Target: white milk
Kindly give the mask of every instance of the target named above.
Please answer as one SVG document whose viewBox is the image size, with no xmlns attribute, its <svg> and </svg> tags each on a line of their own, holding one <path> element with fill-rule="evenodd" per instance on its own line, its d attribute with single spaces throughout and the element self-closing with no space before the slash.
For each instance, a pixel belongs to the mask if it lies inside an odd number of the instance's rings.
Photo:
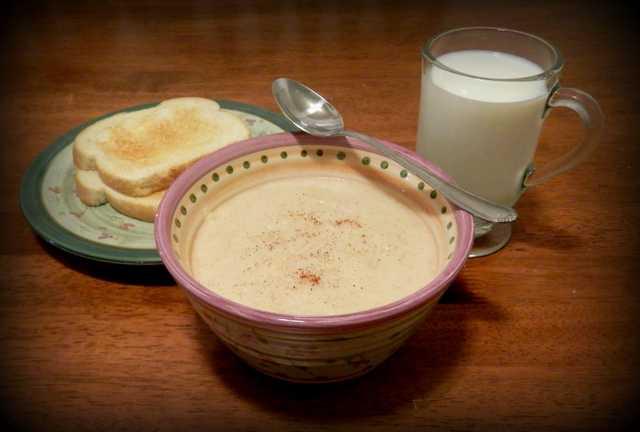
<svg viewBox="0 0 640 432">
<path fill-rule="evenodd" d="M 486 198 L 507 205 L 514 205 L 520 195 L 523 176 L 527 167 L 532 161 L 542 124 L 547 92 L 544 80 L 511 82 L 476 79 L 452 73 L 437 67 L 432 66 L 425 69 L 422 79 L 420 119 L 419 123 L 417 151 L 428 159 L 433 160 L 455 179 L 461 186 Z M 531 76 L 544 72 L 536 63 L 514 55 L 492 51 L 467 50 L 444 54 L 437 59 L 451 69 L 477 76 L 496 78 L 518 78 Z"/>
</svg>

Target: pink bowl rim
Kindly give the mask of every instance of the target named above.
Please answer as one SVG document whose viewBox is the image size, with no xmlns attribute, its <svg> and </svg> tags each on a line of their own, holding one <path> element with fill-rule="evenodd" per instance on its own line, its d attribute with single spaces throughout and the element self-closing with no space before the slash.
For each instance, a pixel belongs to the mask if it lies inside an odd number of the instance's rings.
<svg viewBox="0 0 640 432">
<path fill-rule="evenodd" d="M 458 227 L 458 237 L 454 254 L 444 270 L 424 287 L 409 295 L 392 303 L 371 309 L 347 314 L 326 316 L 290 315 L 258 310 L 222 297 L 209 290 L 195 280 L 183 269 L 173 251 L 170 233 L 173 215 L 180 201 L 195 182 L 213 169 L 235 159 L 249 154 L 274 148 L 295 145 L 320 145 L 338 147 L 350 147 L 370 152 L 377 153 L 374 149 L 355 139 L 340 137 L 320 138 L 301 133 L 280 133 L 240 141 L 227 146 L 201 159 L 181 174 L 172 184 L 165 194 L 157 211 L 154 228 L 155 240 L 159 254 L 165 266 L 178 283 L 190 294 L 206 304 L 227 315 L 247 320 L 259 326 L 286 328 L 293 330 L 331 329 L 366 326 L 401 315 L 438 298 L 458 274 L 465 263 L 473 242 L 473 223 L 471 215 L 449 203 L 455 213 L 455 217 Z M 385 140 L 385 144 L 402 153 L 414 162 L 427 167 L 444 179 L 451 180 L 440 168 L 411 151 Z"/>
</svg>

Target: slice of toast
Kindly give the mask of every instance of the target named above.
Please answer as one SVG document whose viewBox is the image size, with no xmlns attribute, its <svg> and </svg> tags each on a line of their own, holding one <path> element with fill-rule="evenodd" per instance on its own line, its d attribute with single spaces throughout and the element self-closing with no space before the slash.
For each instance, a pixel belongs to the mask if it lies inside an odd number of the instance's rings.
<svg viewBox="0 0 640 432">
<path fill-rule="evenodd" d="M 87 206 L 98 206 L 107 203 L 107 199 L 104 184 L 95 170 L 80 170 L 76 168 L 74 180 L 75 180 L 75 192 L 79 199 Z"/>
<path fill-rule="evenodd" d="M 75 179 L 76 193 L 82 202 L 89 206 L 98 206 L 108 202 L 114 209 L 123 214 L 137 219 L 149 222 L 153 222 L 158 207 L 165 191 L 159 191 L 143 197 L 132 197 L 121 193 L 111 188 L 103 183 L 97 171 L 93 170 L 76 170 Z"/>
<path fill-rule="evenodd" d="M 215 101 L 193 97 L 167 100 L 152 108 L 128 113 L 121 113 L 99 121 L 85 129 L 77 136 L 73 144 L 73 154 L 75 167 L 82 170 L 95 170 L 104 184 L 114 191 L 129 197 L 144 197 L 166 189 L 181 172 L 198 159 L 230 143 L 249 138 L 250 132 L 242 120 L 230 113 L 222 111 Z M 97 197 L 93 196 L 88 201 L 96 201 Z"/>
</svg>

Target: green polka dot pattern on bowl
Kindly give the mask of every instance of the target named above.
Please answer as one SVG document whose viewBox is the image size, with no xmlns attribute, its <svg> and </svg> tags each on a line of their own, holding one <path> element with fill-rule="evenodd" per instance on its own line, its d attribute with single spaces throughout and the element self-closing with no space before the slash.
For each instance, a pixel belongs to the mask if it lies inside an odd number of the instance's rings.
<svg viewBox="0 0 640 432">
<path fill-rule="evenodd" d="M 279 163 L 287 163 L 291 161 L 307 159 L 311 152 L 319 157 L 329 154 L 337 160 L 343 163 L 349 163 L 349 153 L 345 151 L 331 148 L 306 148 L 296 151 L 279 149 L 253 156 L 256 159 L 242 159 L 238 161 L 231 161 L 224 169 L 228 175 L 234 174 L 234 164 L 248 170 L 252 167 L 252 162 L 264 165 L 268 164 L 273 160 Z M 392 174 L 396 175 L 405 181 L 409 181 L 415 189 L 426 194 L 434 204 L 433 209 L 443 217 L 450 218 L 447 206 L 443 205 L 437 191 L 429 188 L 427 184 L 414 176 L 409 176 L 409 171 L 395 164 L 393 166 L 388 160 L 380 159 L 374 160 L 369 156 L 362 156 L 352 159 L 359 165 L 373 170 L 376 166 L 383 170 L 390 170 Z M 197 193 L 206 194 L 214 183 L 221 183 L 222 177 L 216 172 L 206 175 L 214 182 L 207 185 L 205 181 L 194 191 L 188 195 L 188 202 L 183 203 L 176 214 L 175 227 L 181 228 L 180 216 L 185 217 L 189 214 L 188 206 L 197 204 Z M 447 260 L 452 258 L 456 239 L 452 220 L 445 220 L 442 225 L 450 234 L 448 238 L 448 244 L 450 251 Z M 179 242 L 180 236 L 180 231 L 176 231 L 173 235 L 175 243 Z"/>
</svg>

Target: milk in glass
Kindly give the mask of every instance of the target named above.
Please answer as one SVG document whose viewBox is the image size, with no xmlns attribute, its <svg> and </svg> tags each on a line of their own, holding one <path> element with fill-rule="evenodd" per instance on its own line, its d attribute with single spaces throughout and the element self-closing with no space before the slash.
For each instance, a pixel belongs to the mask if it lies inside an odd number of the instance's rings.
<svg viewBox="0 0 640 432">
<path fill-rule="evenodd" d="M 523 177 L 533 157 L 543 121 L 546 100 L 548 92 L 544 80 L 520 81 L 498 81 L 504 79 L 530 77 L 544 72 L 538 65 L 524 58 L 501 52 L 478 50 L 465 50 L 445 54 L 437 58 L 439 62 L 455 71 L 497 80 L 473 78 L 445 70 L 432 64 L 423 71 L 421 101 L 417 151 L 440 166 L 456 180 L 459 185 L 490 200 L 506 205 L 514 205 L 521 193 Z"/>
</svg>

